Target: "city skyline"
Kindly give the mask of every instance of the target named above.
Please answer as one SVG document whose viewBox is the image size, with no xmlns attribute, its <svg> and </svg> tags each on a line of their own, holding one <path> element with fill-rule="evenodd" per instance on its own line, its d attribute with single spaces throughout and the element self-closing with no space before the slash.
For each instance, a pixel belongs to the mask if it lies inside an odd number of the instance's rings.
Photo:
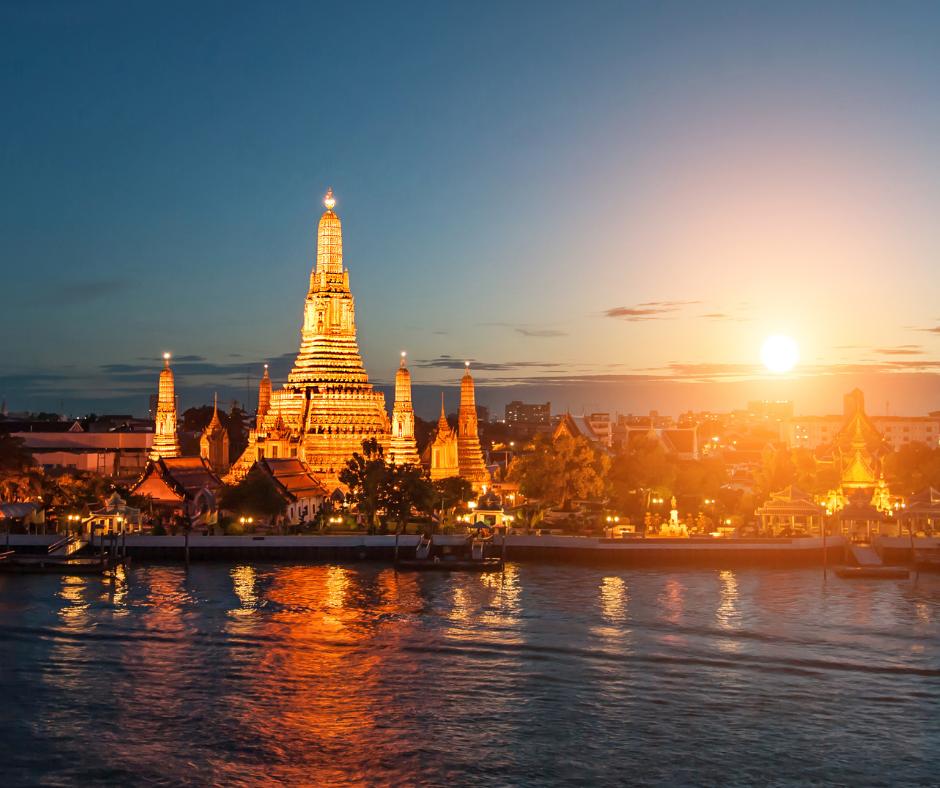
<svg viewBox="0 0 940 788">
<path fill-rule="evenodd" d="M 183 405 L 211 403 L 212 392 L 249 401 L 265 361 L 278 381 L 293 362 L 322 193 L 333 185 L 346 229 L 346 260 L 357 301 L 360 346 L 372 380 L 388 394 L 402 348 L 409 352 L 419 415 L 431 418 L 442 386 L 455 393 L 464 360 L 472 360 L 480 402 L 497 408 L 508 399 L 551 400 L 555 411 L 730 409 L 754 398 L 793 399 L 801 413 L 837 411 L 842 393 L 859 385 L 877 412 L 919 413 L 937 409 L 940 319 L 931 287 L 937 236 L 928 208 L 938 203 L 935 10 L 913 3 L 891 9 L 834 5 L 756 11 L 735 3 L 682 12 L 602 4 L 583 15 L 566 6 L 500 9 L 498 26 L 466 9 L 415 6 L 362 20 L 354 10 L 286 8 L 280 16 L 254 19 L 248 6 L 234 6 L 224 19 L 205 6 L 186 18 L 138 15 L 104 4 L 63 15 L 35 7 L 5 8 L 4 49 L 13 65 L 2 78 L 18 121 L 1 132 L 6 170 L 1 216 L 8 297 L 0 329 L 21 339 L 5 348 L 0 393 L 11 409 L 142 412 L 154 389 L 163 351 L 172 351 Z M 795 338 L 802 360 L 790 375 L 771 376 L 760 363 L 761 342 L 775 332 Z"/>
</svg>

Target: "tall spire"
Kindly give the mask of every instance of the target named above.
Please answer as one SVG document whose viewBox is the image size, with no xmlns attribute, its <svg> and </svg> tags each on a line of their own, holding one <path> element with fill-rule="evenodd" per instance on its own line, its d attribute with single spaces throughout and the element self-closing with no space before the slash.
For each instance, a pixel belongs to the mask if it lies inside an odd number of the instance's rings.
<svg viewBox="0 0 940 788">
<path fill-rule="evenodd" d="M 466 370 L 461 382 L 461 396 L 458 417 L 458 455 L 460 476 L 473 484 L 476 490 L 491 480 L 484 462 L 479 438 L 473 378 L 470 373 L 469 361 L 465 363 Z"/>
<path fill-rule="evenodd" d="M 229 439 L 227 431 L 223 428 L 218 411 L 218 396 L 215 392 L 212 419 L 200 437 L 200 456 L 205 459 L 216 472 L 223 472 L 229 467 Z"/>
<path fill-rule="evenodd" d="M 329 188 L 324 199 L 326 210 L 321 216 L 318 227 L 316 272 L 342 273 L 343 267 L 342 231 L 340 219 L 333 210 L 336 203 L 333 193 L 332 188 Z"/>
<path fill-rule="evenodd" d="M 152 459 L 162 458 L 166 459 L 179 457 L 181 453 L 177 433 L 177 415 L 174 378 L 170 365 L 170 353 L 164 352 L 163 357 L 165 365 L 159 376 L 157 410 L 156 408 L 154 437 L 150 454 Z"/>
<path fill-rule="evenodd" d="M 432 481 L 459 476 L 458 449 L 458 442 L 456 433 L 451 429 L 447 419 L 444 400 L 444 393 L 441 392 L 441 411 L 438 423 L 438 428 L 433 442 L 431 446 L 431 459 L 430 476 Z"/>
<path fill-rule="evenodd" d="M 268 364 L 264 364 L 264 372 L 259 384 L 257 414 L 257 421 L 260 423 L 266 415 L 270 407 L 272 387 L 268 369 Z"/>
<path fill-rule="evenodd" d="M 419 461 L 415 436 L 415 417 L 412 402 L 410 373 L 406 365 L 406 353 L 402 350 L 400 366 L 396 374 L 395 393 L 391 425 L 391 435 L 389 457 L 391 462 L 398 465 L 407 464 L 417 465 Z"/>
</svg>

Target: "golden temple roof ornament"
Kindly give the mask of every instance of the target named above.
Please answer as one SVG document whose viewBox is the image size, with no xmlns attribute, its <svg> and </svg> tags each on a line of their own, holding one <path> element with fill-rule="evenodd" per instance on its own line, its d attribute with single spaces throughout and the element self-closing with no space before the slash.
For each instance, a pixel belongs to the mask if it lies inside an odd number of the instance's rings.
<svg viewBox="0 0 940 788">
<path fill-rule="evenodd" d="M 328 211 L 332 211 L 335 206 L 336 202 L 334 197 L 332 188 L 329 187 L 324 199 L 324 204 Z"/>
<path fill-rule="evenodd" d="M 162 353 L 165 364 L 165 368 L 169 368 L 169 361 L 171 357 L 171 356 L 170 352 L 166 352 Z"/>
</svg>

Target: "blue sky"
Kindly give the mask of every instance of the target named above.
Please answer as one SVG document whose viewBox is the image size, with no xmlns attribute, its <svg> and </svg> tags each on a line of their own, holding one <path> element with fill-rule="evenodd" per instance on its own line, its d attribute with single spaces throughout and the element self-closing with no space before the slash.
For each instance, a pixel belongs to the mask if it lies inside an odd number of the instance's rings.
<svg viewBox="0 0 940 788">
<path fill-rule="evenodd" d="M 283 376 L 295 350 L 322 196 L 328 185 L 336 190 L 365 361 L 378 384 L 391 379 L 400 349 L 408 349 L 425 416 L 464 358 L 474 359 L 483 400 L 497 407 L 509 398 L 552 399 L 557 408 L 634 410 L 740 406 L 750 396 L 794 396 L 798 411 L 838 410 L 840 392 L 862 382 L 873 399 L 913 413 L 940 408 L 936 205 L 940 204 L 940 6 L 928 3 L 521 3 L 165 4 L 0 2 L 0 87 L 5 107 L 0 132 L 0 250 L 5 296 L 0 321 L 0 395 L 14 408 L 144 412 L 165 348 L 174 352 L 183 404 L 243 395 L 265 359 Z M 779 331 L 799 340 L 803 363 L 785 379 L 764 374 L 757 364 L 761 339 Z"/>
</svg>

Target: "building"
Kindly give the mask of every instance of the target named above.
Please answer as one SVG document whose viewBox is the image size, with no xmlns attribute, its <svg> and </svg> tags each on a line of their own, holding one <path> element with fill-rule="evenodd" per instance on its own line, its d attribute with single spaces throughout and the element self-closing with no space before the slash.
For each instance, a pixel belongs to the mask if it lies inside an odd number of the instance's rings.
<svg viewBox="0 0 940 788">
<path fill-rule="evenodd" d="M 269 368 L 268 364 L 264 364 L 264 371 L 261 379 L 259 383 L 258 400 L 256 415 L 256 424 L 263 424 L 263 420 L 269 411 L 272 391 L 272 386 L 269 374 Z"/>
<path fill-rule="evenodd" d="M 222 425 L 218 415 L 217 396 L 215 394 L 213 415 L 209 424 L 203 432 L 200 438 L 200 456 L 207 461 L 212 469 L 218 474 L 224 473 L 229 468 L 229 438 L 227 430 Z"/>
<path fill-rule="evenodd" d="M 406 366 L 406 353 L 402 351 L 400 366 L 396 373 L 395 392 L 395 399 L 392 412 L 390 445 L 388 458 L 390 462 L 400 465 L 408 464 L 419 465 L 419 459 L 415 434 L 415 415 L 412 402 L 412 393 L 410 373 Z"/>
<path fill-rule="evenodd" d="M 821 535 L 826 511 L 824 507 L 816 503 L 811 495 L 794 486 L 790 486 L 772 495 L 756 513 L 760 520 L 762 533 L 774 536 L 788 536 L 801 534 Z"/>
<path fill-rule="evenodd" d="M 459 476 L 460 472 L 458 454 L 458 441 L 456 431 L 451 428 L 446 415 L 443 393 L 441 399 L 441 411 L 435 436 L 430 448 L 431 454 L 430 477 L 432 481 Z"/>
<path fill-rule="evenodd" d="M 192 505 L 203 490 L 213 495 L 221 488 L 222 481 L 202 457 L 168 458 L 161 457 L 149 462 L 142 477 L 131 489 L 132 494 L 150 498 L 155 510 L 167 517 L 188 515 L 187 508 Z"/>
<path fill-rule="evenodd" d="M 815 450 L 833 442 L 842 430 L 844 425 L 860 407 L 864 412 L 864 396 L 858 388 L 845 395 L 842 415 L 792 417 L 784 422 L 785 430 L 784 439 L 793 447 Z M 911 443 L 920 442 L 935 448 L 940 444 L 940 416 L 935 415 L 917 416 L 870 416 L 865 414 L 866 423 L 880 435 L 886 446 L 895 451 Z"/>
<path fill-rule="evenodd" d="M 126 501 L 115 492 L 107 501 L 104 507 L 91 511 L 81 522 L 82 533 L 89 536 L 129 533 L 139 533 L 142 528 L 142 521 L 141 510 L 127 505 Z"/>
<path fill-rule="evenodd" d="M 525 403 L 518 400 L 514 400 L 506 405 L 504 411 L 506 424 L 513 426 L 548 426 L 551 422 L 551 403 Z"/>
<path fill-rule="evenodd" d="M 596 433 L 593 428 L 589 419 L 583 416 L 576 417 L 567 412 L 558 420 L 552 435 L 552 440 L 554 441 L 564 437 L 572 438 L 581 437 L 596 445 L 603 446 L 603 436 Z"/>
<path fill-rule="evenodd" d="M 67 468 L 116 478 L 131 479 L 139 476 L 146 466 L 154 437 L 154 432 L 117 431 L 113 432 L 88 432 L 76 421 L 65 431 L 38 431 L 12 432 L 12 436 L 22 440 L 26 449 L 31 453 L 35 462 L 47 469 L 56 468 Z"/>
<path fill-rule="evenodd" d="M 457 439 L 459 476 L 472 484 L 476 491 L 492 480 L 486 468 L 479 438 L 473 379 L 467 362 L 461 384 L 461 394 L 458 415 L 458 426 Z"/>
<path fill-rule="evenodd" d="M 181 453 L 177 432 L 177 407 L 175 393 L 174 377 L 170 365 L 170 354 L 165 352 L 163 356 L 165 365 L 159 376 L 157 408 L 156 407 L 154 436 L 150 455 L 151 459 L 167 459 L 179 457 Z"/>
<path fill-rule="evenodd" d="M 311 275 L 304 308 L 299 351 L 285 386 L 267 396 L 259 387 L 259 414 L 254 429 L 250 430 L 248 447 L 232 468 L 232 479 L 243 477 L 258 459 L 299 459 L 329 488 L 341 487 L 338 476 L 354 452 L 361 451 L 363 440 L 376 439 L 386 451 L 389 447 L 390 428 L 383 394 L 374 390 L 363 364 L 357 342 L 354 301 L 350 288 L 349 270 L 344 268 L 341 221 L 334 210 L 335 200 L 330 189 L 324 201 L 326 209 L 318 223 L 316 263 Z M 262 413 L 260 409 L 266 400 L 268 409 Z"/>
<path fill-rule="evenodd" d="M 284 501 L 286 524 L 291 525 L 312 521 L 330 494 L 298 459 L 264 459 L 258 461 L 250 473 L 259 473 L 268 477 Z"/>
</svg>

